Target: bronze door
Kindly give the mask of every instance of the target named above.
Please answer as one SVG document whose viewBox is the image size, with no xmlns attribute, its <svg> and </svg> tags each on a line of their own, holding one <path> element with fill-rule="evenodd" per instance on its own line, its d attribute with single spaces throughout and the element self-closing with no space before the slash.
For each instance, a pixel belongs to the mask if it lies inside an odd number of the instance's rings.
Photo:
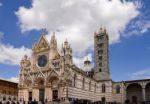
<svg viewBox="0 0 150 104">
<path fill-rule="evenodd" d="M 58 99 L 58 90 L 53 90 L 53 99 L 54 101 Z"/>
<path fill-rule="evenodd" d="M 39 101 L 44 101 L 45 91 L 44 89 L 39 89 Z"/>
<path fill-rule="evenodd" d="M 32 92 L 29 92 L 29 96 L 28 100 L 31 101 L 32 101 Z"/>
</svg>

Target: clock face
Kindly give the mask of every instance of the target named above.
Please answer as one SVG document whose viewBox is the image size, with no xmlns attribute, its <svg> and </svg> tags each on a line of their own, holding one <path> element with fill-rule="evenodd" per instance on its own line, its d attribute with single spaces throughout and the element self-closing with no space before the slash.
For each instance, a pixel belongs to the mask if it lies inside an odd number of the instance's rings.
<svg viewBox="0 0 150 104">
<path fill-rule="evenodd" d="M 39 55 L 38 62 L 38 66 L 43 67 L 47 64 L 47 57 L 45 55 L 41 55 L 40 57 Z"/>
</svg>

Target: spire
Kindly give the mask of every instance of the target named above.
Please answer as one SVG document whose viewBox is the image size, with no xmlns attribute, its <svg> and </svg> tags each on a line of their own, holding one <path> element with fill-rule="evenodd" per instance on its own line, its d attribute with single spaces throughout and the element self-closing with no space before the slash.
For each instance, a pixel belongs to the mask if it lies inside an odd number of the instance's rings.
<svg viewBox="0 0 150 104">
<path fill-rule="evenodd" d="M 50 40 L 51 43 L 56 41 L 55 36 L 55 32 L 53 32 L 53 35 L 51 37 L 51 42 Z"/>
<path fill-rule="evenodd" d="M 64 43 L 64 47 L 67 48 L 68 48 L 69 45 L 68 44 L 67 37 Z"/>
<path fill-rule="evenodd" d="M 102 33 L 104 32 L 104 30 L 101 26 L 99 32 Z"/>
<path fill-rule="evenodd" d="M 50 48 L 53 49 L 57 49 L 57 42 L 55 36 L 55 32 L 53 32 L 53 35 L 51 37 L 50 44 Z"/>
<path fill-rule="evenodd" d="M 70 45 L 67 40 L 67 38 L 62 45 L 61 54 L 62 58 L 63 56 L 65 60 L 65 64 L 72 65 L 73 64 L 72 55 L 72 49 Z"/>
<path fill-rule="evenodd" d="M 51 37 L 55 38 L 55 32 L 53 32 L 53 36 Z"/>
<path fill-rule="evenodd" d="M 100 35 L 102 33 L 103 34 L 107 34 L 107 31 L 105 27 L 100 27 L 99 31 Z"/>
<path fill-rule="evenodd" d="M 61 51 L 63 54 L 64 49 L 67 54 L 72 54 L 72 50 L 71 46 L 67 40 L 67 38 L 62 45 L 62 50 Z"/>
</svg>

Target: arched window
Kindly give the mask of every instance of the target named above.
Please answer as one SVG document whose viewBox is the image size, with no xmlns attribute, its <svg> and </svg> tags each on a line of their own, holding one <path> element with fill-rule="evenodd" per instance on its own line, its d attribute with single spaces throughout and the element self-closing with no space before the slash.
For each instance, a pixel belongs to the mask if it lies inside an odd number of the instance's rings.
<svg viewBox="0 0 150 104">
<path fill-rule="evenodd" d="M 74 88 L 76 85 L 76 74 L 74 74 L 73 83 Z"/>
<path fill-rule="evenodd" d="M 82 84 L 82 89 L 84 89 L 84 87 L 85 79 L 83 77 Z"/>
<path fill-rule="evenodd" d="M 116 87 L 116 93 L 119 94 L 120 92 L 120 86 L 118 84 Z"/>
<path fill-rule="evenodd" d="M 89 92 L 91 89 L 91 80 L 89 83 Z"/>
<path fill-rule="evenodd" d="M 102 93 L 105 93 L 106 92 L 106 88 L 105 84 L 102 84 Z"/>
<path fill-rule="evenodd" d="M 95 82 L 95 84 L 95 91 L 96 93 L 96 88 L 97 86 Z"/>
</svg>

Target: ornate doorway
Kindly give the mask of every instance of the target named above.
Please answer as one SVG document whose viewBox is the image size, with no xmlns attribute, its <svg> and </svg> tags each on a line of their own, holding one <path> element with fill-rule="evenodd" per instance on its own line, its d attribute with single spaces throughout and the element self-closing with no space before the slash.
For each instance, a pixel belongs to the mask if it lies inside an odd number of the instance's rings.
<svg viewBox="0 0 150 104">
<path fill-rule="evenodd" d="M 53 90 L 52 94 L 53 98 L 52 96 L 54 102 L 55 101 L 58 99 L 58 90 Z"/>
<path fill-rule="evenodd" d="M 32 92 L 30 90 L 29 95 L 28 101 L 32 101 Z"/>
<path fill-rule="evenodd" d="M 43 89 L 39 89 L 39 101 L 44 101 L 45 95 L 45 90 Z"/>
</svg>

